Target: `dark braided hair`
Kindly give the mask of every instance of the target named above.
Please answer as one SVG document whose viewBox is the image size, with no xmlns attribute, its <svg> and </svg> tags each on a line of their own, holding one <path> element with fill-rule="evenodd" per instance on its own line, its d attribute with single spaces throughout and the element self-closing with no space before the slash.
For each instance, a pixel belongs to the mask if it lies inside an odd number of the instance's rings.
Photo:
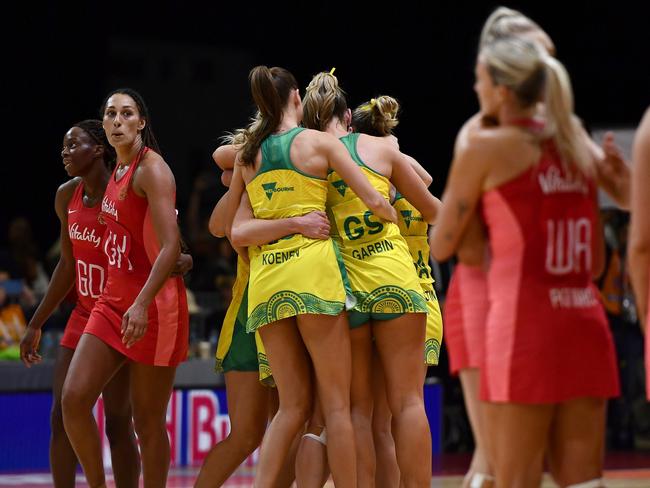
<svg viewBox="0 0 650 488">
<path fill-rule="evenodd" d="M 137 92 L 130 88 L 120 88 L 112 91 L 107 95 L 102 104 L 100 111 L 100 115 L 103 119 L 107 103 L 110 97 L 116 94 L 122 94 L 127 95 L 133 99 L 137 106 L 141 118 L 145 119 L 146 124 L 141 133 L 142 140 L 144 145 L 154 150 L 156 153 L 161 154 L 161 152 L 153 131 L 148 108 L 147 107 L 142 96 Z"/>
<path fill-rule="evenodd" d="M 94 119 L 87 119 L 73 125 L 73 127 L 77 127 L 81 129 L 89 135 L 93 141 L 104 148 L 103 155 L 104 163 L 109 170 L 113 170 L 116 160 L 116 151 L 109 143 L 107 138 L 101 121 Z"/>
</svg>

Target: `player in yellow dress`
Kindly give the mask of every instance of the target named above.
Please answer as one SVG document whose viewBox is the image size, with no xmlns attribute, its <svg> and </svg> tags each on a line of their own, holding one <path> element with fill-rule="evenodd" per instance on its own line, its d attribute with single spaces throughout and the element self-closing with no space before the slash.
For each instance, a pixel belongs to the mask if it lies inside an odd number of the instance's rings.
<svg viewBox="0 0 650 488">
<path fill-rule="evenodd" d="M 330 172 L 327 200 L 333 235 L 339 245 L 357 304 L 350 313 L 353 370 L 351 395 L 357 445 L 358 485 L 374 485 L 375 467 L 371 426 L 372 408 L 372 336 L 386 373 L 390 406 L 394 413 L 399 442 L 397 446 L 403 483 L 430 483 L 430 437 L 421 394 L 422 348 L 424 342 L 427 305 L 418 276 L 415 271 L 407 245 L 397 225 L 380 221 L 336 172 Z M 428 191 L 408 159 L 383 138 L 348 132 L 351 115 L 344 96 L 333 73 L 320 73 L 310 82 L 304 101 L 304 125 L 338 136 L 368 181 L 388 200 L 391 182 L 405 194 L 421 211 L 429 222 L 435 219 L 439 203 Z"/>
<path fill-rule="evenodd" d="M 324 211 L 328 188 L 327 173 L 329 168 L 336 170 L 373 211 L 379 220 L 396 221 L 396 213 L 384 197 L 372 187 L 339 141 L 330 135 L 297 127 L 302 117 L 302 106 L 296 81 L 291 74 L 282 68 L 268 68 L 260 66 L 253 69 L 250 76 L 252 92 L 260 115 L 243 134 L 245 142 L 240 146 L 229 192 L 233 204 L 242 201 L 230 233 L 234 245 L 249 247 L 250 269 L 247 330 L 260 330 L 280 398 L 280 409 L 270 425 L 262 445 L 256 486 L 273 486 L 291 443 L 311 411 L 312 392 L 311 361 L 329 435 L 328 452 L 334 480 L 337 486 L 356 486 L 356 464 L 352 426 L 349 414 L 350 356 L 349 331 L 344 309 L 347 301 L 350 306 L 354 299 L 346 293 L 344 268 L 336 245 L 331 239 L 315 240 L 293 233 L 269 243 L 244 233 L 244 229 L 251 220 L 273 220 L 302 215 L 314 211 Z"/>
<path fill-rule="evenodd" d="M 400 194 L 394 191 L 393 205 L 398 213 L 398 226 L 408 245 L 412 260 L 426 298 L 428 311 L 424 351 L 423 382 L 429 365 L 437 365 L 442 337 L 443 329 L 439 304 L 433 286 L 433 280 L 429 263 L 428 224 L 417 209 Z M 380 362 L 375 357 L 373 381 L 374 404 L 373 415 L 373 434 L 377 463 L 376 477 L 377 481 L 376 486 L 380 488 L 396 486 L 399 481 L 399 471 L 395 454 L 395 446 L 391 428 L 392 416 L 387 402 L 385 386 Z M 359 106 L 352 114 L 352 127 L 354 131 L 385 138 L 400 147 L 393 133 L 393 129 L 398 123 L 399 103 L 394 98 L 387 96 L 380 96 Z M 423 168 L 413 165 L 427 186 L 431 184 L 432 178 Z"/>
<path fill-rule="evenodd" d="M 204 462 L 195 484 L 197 488 L 221 486 L 241 464 L 261 443 L 268 421 L 277 411 L 277 390 L 267 386 L 274 386 L 272 375 L 261 338 L 257 331 L 253 334 L 246 334 L 249 270 L 249 264 L 246 249 L 239 249 L 245 256 L 238 256 L 236 279 L 232 289 L 232 298 L 221 328 L 216 354 L 216 370 L 224 373 L 231 425 L 228 437 L 213 447 Z M 275 234 L 266 234 L 270 225 L 284 237 L 288 228 L 314 239 L 327 239 L 329 235 L 329 224 L 325 213 L 314 212 L 303 216 L 271 221 L 253 221 L 249 228 L 252 233 L 270 241 L 275 239 Z M 221 179 L 225 186 L 229 186 L 236 152 L 231 143 L 218 147 L 213 156 L 218 165 L 223 171 Z M 225 203 L 223 198 L 216 206 L 211 219 L 210 232 L 217 237 L 225 237 Z M 284 465 L 277 482 L 277 487 L 290 487 L 294 479 L 294 455 L 290 455 Z"/>
</svg>

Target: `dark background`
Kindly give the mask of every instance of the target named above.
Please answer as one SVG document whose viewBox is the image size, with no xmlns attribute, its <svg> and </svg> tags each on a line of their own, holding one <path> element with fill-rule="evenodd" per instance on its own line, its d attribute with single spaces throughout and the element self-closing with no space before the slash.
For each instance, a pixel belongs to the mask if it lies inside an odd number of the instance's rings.
<svg viewBox="0 0 650 488">
<path fill-rule="evenodd" d="M 336 67 L 336 73 L 353 106 L 378 94 L 391 94 L 402 102 L 403 112 L 397 132 L 403 150 L 417 158 L 434 176 L 433 193 L 441 194 L 456 132 L 465 119 L 478 109 L 472 88 L 474 56 L 482 22 L 499 2 L 392 2 L 388 4 L 345 2 L 267 2 L 260 4 L 241 2 L 49 2 L 46 6 L 24 2 L 3 7 L 1 105 L 3 135 L 0 246 L 6 238 L 7 223 L 20 214 L 31 220 L 42 252 L 58 237 L 58 223 L 52 205 L 57 186 L 66 179 L 59 153 L 64 132 L 76 121 L 96 116 L 105 93 L 119 86 L 131 86 L 144 95 L 163 154 L 177 177 L 179 207 L 183 216 L 197 173 L 212 170 L 216 181 L 218 174 L 210 156 L 224 130 L 242 126 L 252 112 L 246 73 L 256 64 L 277 65 L 291 69 L 304 89 L 313 74 Z M 644 3 L 631 1 L 550 3 L 539 0 L 508 2 L 540 23 L 555 41 L 559 56 L 571 74 L 576 95 L 576 110 L 588 126 L 636 125 L 650 101 L 650 18 Z"/>
</svg>

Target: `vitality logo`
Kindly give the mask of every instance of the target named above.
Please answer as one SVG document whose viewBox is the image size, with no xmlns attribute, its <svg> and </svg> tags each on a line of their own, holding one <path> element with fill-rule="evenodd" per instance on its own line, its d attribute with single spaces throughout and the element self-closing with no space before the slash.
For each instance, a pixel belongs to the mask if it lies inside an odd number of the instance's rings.
<svg viewBox="0 0 650 488">
<path fill-rule="evenodd" d="M 349 186 L 343 180 L 340 180 L 332 182 L 332 184 L 337 191 L 338 191 L 341 196 L 345 196 L 346 191 Z"/>
<path fill-rule="evenodd" d="M 420 216 L 412 216 L 412 211 L 410 210 L 401 210 L 400 212 L 404 220 L 407 227 L 408 228 L 410 228 L 410 225 L 412 221 L 419 222 L 423 222 L 423 218 Z"/>
<path fill-rule="evenodd" d="M 294 191 L 294 187 L 281 187 L 277 188 L 277 182 L 272 182 L 268 183 L 263 183 L 262 186 L 268 199 L 271 200 L 273 194 L 279 192 Z"/>
</svg>

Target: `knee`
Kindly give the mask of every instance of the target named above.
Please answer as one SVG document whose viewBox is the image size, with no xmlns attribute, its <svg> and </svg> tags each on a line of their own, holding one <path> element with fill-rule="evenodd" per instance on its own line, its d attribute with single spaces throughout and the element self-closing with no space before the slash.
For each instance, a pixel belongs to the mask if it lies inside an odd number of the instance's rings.
<svg viewBox="0 0 650 488">
<path fill-rule="evenodd" d="M 80 388 L 66 383 L 63 389 L 61 399 L 61 408 L 64 420 L 77 417 L 91 412 L 96 399 L 91 398 Z"/>
<path fill-rule="evenodd" d="M 166 436 L 166 431 L 165 418 L 160 418 L 146 413 L 146 412 L 138 414 L 136 411 L 133 418 L 133 424 L 136 432 L 141 443 L 146 443 L 151 440 L 155 439 L 164 434 Z"/>
<path fill-rule="evenodd" d="M 372 430 L 372 405 L 368 408 L 361 406 L 353 405 L 350 409 L 350 414 L 352 422 L 356 430 L 362 429 L 368 431 Z M 343 410 L 340 411 L 343 413 Z"/>
<path fill-rule="evenodd" d="M 105 430 L 110 446 L 112 446 L 120 444 L 122 440 L 131 438 L 133 434 L 133 426 L 131 416 L 130 414 L 114 414 L 106 413 L 105 422 Z"/>
<path fill-rule="evenodd" d="M 388 397 L 389 408 L 393 416 L 397 417 L 407 410 L 415 408 L 424 408 L 424 402 L 418 391 L 412 391 L 414 392 L 401 393 L 403 392 L 395 393 L 389 392 Z"/>
<path fill-rule="evenodd" d="M 371 397 L 362 400 L 358 399 L 357 401 L 353 401 L 350 406 L 350 412 L 353 418 L 361 418 L 371 420 L 373 413 L 373 408 L 374 404 Z"/>
<path fill-rule="evenodd" d="M 373 422 L 372 426 L 373 436 L 374 440 L 377 445 L 393 445 L 394 443 L 392 432 L 391 424 L 389 420 L 389 422 Z"/>
<path fill-rule="evenodd" d="M 286 402 L 283 404 L 281 400 L 279 409 L 277 415 L 282 415 L 284 419 L 292 424 L 304 425 L 311 417 L 312 409 L 312 402 L 310 397 L 303 397 L 294 399 L 290 402 Z"/>
<path fill-rule="evenodd" d="M 241 428 L 233 427 L 229 436 L 239 448 L 243 452 L 246 454 L 250 454 L 261 444 L 265 431 L 265 425 L 260 426 L 258 425 L 252 425 Z"/>
</svg>

